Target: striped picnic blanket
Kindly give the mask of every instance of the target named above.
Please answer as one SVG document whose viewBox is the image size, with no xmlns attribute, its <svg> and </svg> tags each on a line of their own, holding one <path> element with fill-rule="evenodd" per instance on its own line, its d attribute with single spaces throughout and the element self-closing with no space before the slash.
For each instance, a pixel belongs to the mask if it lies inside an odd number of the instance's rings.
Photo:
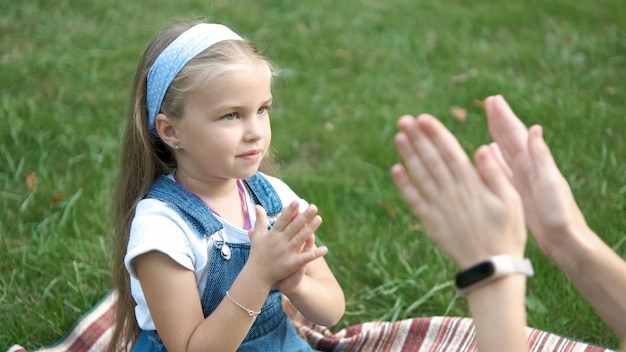
<svg viewBox="0 0 626 352">
<path fill-rule="evenodd" d="M 363 323 L 348 327 L 334 333 L 327 328 L 310 323 L 297 313 L 288 312 L 297 331 L 316 349 L 322 351 L 347 352 L 418 352 L 436 351 L 465 352 L 475 351 L 474 329 L 472 319 L 464 317 L 421 317 L 392 322 L 377 321 Z M 99 352 L 105 349 L 110 339 L 114 322 L 116 295 L 113 291 L 107 295 L 88 312 L 80 318 L 63 338 L 54 345 L 32 351 L 47 352 Z M 536 329 L 527 328 L 528 341 L 531 351 L 588 352 L 610 352 L 611 350 L 560 336 Z M 6 352 L 28 352 L 22 346 L 15 345 Z"/>
</svg>

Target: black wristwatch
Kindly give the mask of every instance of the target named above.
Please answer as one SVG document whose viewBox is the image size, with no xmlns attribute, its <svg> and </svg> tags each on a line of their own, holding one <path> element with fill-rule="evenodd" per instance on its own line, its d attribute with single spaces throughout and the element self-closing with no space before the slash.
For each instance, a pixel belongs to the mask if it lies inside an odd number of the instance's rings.
<svg viewBox="0 0 626 352">
<path fill-rule="evenodd" d="M 454 282 L 457 292 L 461 295 L 465 295 L 477 288 L 481 287 L 502 277 L 513 274 L 522 274 L 528 277 L 533 276 L 534 272 L 530 260 L 526 258 L 518 258 L 507 255 L 491 256 L 485 260 L 458 273 L 455 278 Z"/>
</svg>

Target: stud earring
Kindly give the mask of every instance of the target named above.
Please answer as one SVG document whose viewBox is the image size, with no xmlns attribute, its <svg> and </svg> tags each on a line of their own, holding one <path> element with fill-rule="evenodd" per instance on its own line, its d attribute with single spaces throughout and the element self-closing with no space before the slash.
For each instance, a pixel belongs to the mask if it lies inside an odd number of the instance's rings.
<svg viewBox="0 0 626 352">
<path fill-rule="evenodd" d="M 179 150 L 180 149 L 180 145 L 179 144 L 175 144 L 174 147 L 174 149 Z"/>
</svg>

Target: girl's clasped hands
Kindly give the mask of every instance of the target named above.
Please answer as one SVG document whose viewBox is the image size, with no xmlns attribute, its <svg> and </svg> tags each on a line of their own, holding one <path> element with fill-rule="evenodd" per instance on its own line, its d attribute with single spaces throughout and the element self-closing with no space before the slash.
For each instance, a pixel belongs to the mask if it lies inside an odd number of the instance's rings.
<svg viewBox="0 0 626 352">
<path fill-rule="evenodd" d="M 306 267 L 308 263 L 326 254 L 328 250 L 325 246 L 317 247 L 315 243 L 315 232 L 321 224 L 322 220 L 315 205 L 309 205 L 304 211 L 299 212 L 300 205 L 298 201 L 294 201 L 285 207 L 272 228 L 268 231 L 268 220 L 264 210 L 261 206 L 256 206 L 256 222 L 254 228 L 249 231 L 251 245 L 250 260 L 251 266 L 258 269 L 257 277 L 269 286 L 275 285 L 282 293 L 287 295 L 297 290 L 306 274 Z"/>
</svg>

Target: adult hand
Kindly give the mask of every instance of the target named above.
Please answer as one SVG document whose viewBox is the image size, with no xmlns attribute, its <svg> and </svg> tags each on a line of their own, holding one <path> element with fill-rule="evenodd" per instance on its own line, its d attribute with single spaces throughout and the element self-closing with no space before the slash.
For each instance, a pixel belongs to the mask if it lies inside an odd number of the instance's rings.
<svg viewBox="0 0 626 352">
<path fill-rule="evenodd" d="M 395 140 L 404 161 L 404 165 L 397 164 L 392 167 L 392 174 L 399 191 L 417 216 L 421 219 L 427 235 L 463 269 L 491 256 L 505 254 L 523 258 L 526 236 L 522 206 L 519 196 L 511 184 L 496 157 L 493 147 L 484 146 L 478 149 L 475 156 L 476 169 L 454 136 L 435 118 L 429 115 L 422 115 L 415 119 L 409 116 L 402 116 L 398 123 L 401 130 L 397 135 Z"/>
<path fill-rule="evenodd" d="M 576 231 L 572 233 L 587 233 L 588 227 L 583 215 L 577 205 L 567 182 L 560 172 L 547 145 L 543 139 L 541 126 L 532 126 L 529 131 L 515 114 L 502 96 L 494 96 L 486 98 L 485 105 L 490 133 L 501 150 L 503 159 L 510 167 L 512 171 L 512 181 L 522 198 L 527 223 L 534 236 L 543 252 L 555 261 L 560 262 L 560 257 L 572 255 L 568 253 L 566 244 L 572 239 L 564 234 L 571 229 L 580 229 L 586 231 Z"/>
<path fill-rule="evenodd" d="M 249 231 L 249 236 L 251 244 L 251 251 L 248 263 L 251 264 L 260 279 L 270 286 L 286 278 L 295 272 L 305 267 L 307 263 L 325 255 L 328 251 L 325 246 L 319 247 L 307 245 L 322 222 L 321 218 L 317 213 L 317 208 L 312 204 L 300 214 L 299 209 L 299 203 L 295 201 L 284 208 L 271 230 L 267 231 L 268 220 L 264 209 L 260 206 L 256 206 L 256 220 L 254 228 Z"/>
</svg>

